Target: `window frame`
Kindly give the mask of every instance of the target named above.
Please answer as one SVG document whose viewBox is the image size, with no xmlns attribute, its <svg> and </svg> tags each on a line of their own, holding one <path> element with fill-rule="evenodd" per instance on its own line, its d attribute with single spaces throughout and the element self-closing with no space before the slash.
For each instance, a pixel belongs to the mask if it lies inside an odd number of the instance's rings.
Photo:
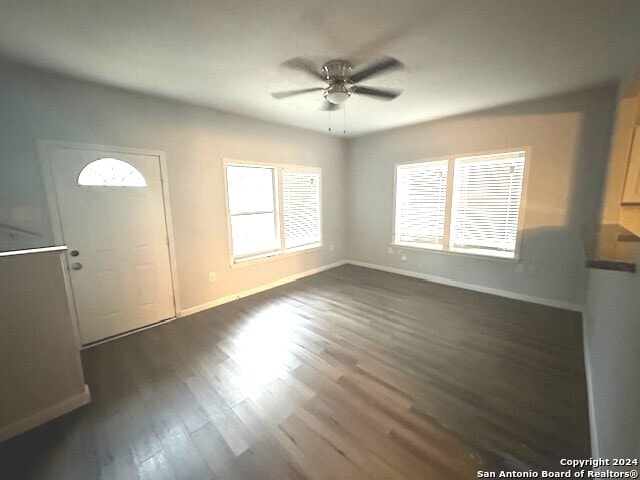
<svg viewBox="0 0 640 480">
<path fill-rule="evenodd" d="M 272 259 L 281 258 L 317 250 L 324 247 L 323 228 L 322 182 L 322 167 L 283 164 L 268 162 L 245 161 L 223 158 L 223 167 L 224 191 L 227 222 L 229 264 L 232 269 L 251 265 Z M 231 223 L 231 213 L 229 207 L 229 194 L 227 172 L 227 166 L 269 168 L 274 170 L 274 193 L 276 230 L 278 235 L 279 249 L 234 258 L 233 249 L 233 235 Z M 319 204 L 319 219 L 320 241 L 317 245 L 299 247 L 285 251 L 282 172 L 286 170 L 297 172 L 318 173 Z"/>
<path fill-rule="evenodd" d="M 391 247 L 398 249 L 405 249 L 449 255 L 468 257 L 519 263 L 524 226 L 524 215 L 526 207 L 529 168 L 531 161 L 531 146 L 487 151 L 458 153 L 444 156 L 401 162 L 395 162 L 393 166 L 393 189 Z M 495 254 L 496 250 L 487 250 L 485 254 L 477 251 L 467 252 L 451 247 L 452 210 L 453 204 L 455 167 L 456 159 L 460 158 L 502 155 L 524 152 L 524 164 L 520 203 L 518 214 L 518 224 L 516 238 L 516 244 L 513 257 L 506 257 Z M 405 244 L 396 242 L 398 178 L 398 166 L 414 165 L 443 160 L 448 162 L 447 184 L 444 227 L 442 248 L 436 248 L 429 244 Z"/>
</svg>

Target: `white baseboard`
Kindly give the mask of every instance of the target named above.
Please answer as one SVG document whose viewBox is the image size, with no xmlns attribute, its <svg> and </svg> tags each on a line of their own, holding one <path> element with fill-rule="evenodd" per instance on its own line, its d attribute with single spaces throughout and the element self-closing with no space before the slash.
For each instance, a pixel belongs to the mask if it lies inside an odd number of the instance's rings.
<svg viewBox="0 0 640 480">
<path fill-rule="evenodd" d="M 563 309 L 580 312 L 584 311 L 582 305 L 557 300 L 534 296 L 488 287 L 458 281 L 447 278 L 422 273 L 358 261 L 352 260 L 347 260 L 346 263 L 354 265 L 421 279 L 436 283 L 499 296 Z"/>
<path fill-rule="evenodd" d="M 588 324 L 586 312 L 583 312 L 582 321 L 583 345 L 583 350 L 585 366 L 588 400 L 589 421 L 590 427 L 591 451 L 591 458 L 600 458 L 600 452 L 597 429 L 593 388 L 591 363 L 587 338 Z"/>
<path fill-rule="evenodd" d="M 91 398 L 88 386 L 86 384 L 82 393 L 69 398 L 59 403 L 27 417 L 0 429 L 0 442 L 1 442 L 39 426 L 53 419 L 70 412 L 90 402 Z"/>
<path fill-rule="evenodd" d="M 264 291 L 280 286 L 317 273 L 344 265 L 348 261 L 344 260 L 313 269 L 285 277 L 269 283 L 234 294 L 219 298 L 203 304 L 184 309 L 177 316 L 182 317 L 197 313 L 207 309 L 211 308 Z"/>
</svg>

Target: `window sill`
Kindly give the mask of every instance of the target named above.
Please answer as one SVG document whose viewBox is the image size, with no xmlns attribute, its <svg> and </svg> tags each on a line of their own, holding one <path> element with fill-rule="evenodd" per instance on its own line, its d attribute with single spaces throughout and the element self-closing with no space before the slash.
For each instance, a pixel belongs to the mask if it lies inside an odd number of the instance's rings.
<svg viewBox="0 0 640 480">
<path fill-rule="evenodd" d="M 266 254 L 262 256 L 255 257 L 248 259 L 230 263 L 230 268 L 234 269 L 246 267 L 273 260 L 285 258 L 322 249 L 324 245 L 322 244 L 308 248 L 295 250 L 283 253 L 277 252 Z"/>
<path fill-rule="evenodd" d="M 395 249 L 402 250 L 408 250 L 455 256 L 467 258 L 482 259 L 512 263 L 519 263 L 520 261 L 518 253 L 516 251 L 516 256 L 512 258 L 489 254 L 474 253 L 451 250 L 445 250 L 438 246 L 430 247 L 415 246 L 391 243 L 390 246 Z"/>
</svg>

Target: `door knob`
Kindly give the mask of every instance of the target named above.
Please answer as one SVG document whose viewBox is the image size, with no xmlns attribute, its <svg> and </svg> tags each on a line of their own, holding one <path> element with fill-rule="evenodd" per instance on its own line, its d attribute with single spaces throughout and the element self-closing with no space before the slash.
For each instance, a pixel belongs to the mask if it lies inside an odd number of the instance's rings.
<svg viewBox="0 0 640 480">
<path fill-rule="evenodd" d="M 72 250 L 71 249 L 70 254 L 73 257 L 77 257 L 79 255 L 79 251 L 77 250 Z"/>
<path fill-rule="evenodd" d="M 80 263 L 73 263 L 71 266 L 72 269 L 77 271 L 82 269 L 82 264 Z"/>
</svg>

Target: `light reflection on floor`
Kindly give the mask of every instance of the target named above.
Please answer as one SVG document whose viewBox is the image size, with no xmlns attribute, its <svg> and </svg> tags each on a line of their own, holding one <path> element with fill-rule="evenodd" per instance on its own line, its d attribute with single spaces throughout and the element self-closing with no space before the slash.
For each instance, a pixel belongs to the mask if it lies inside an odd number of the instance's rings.
<svg viewBox="0 0 640 480">
<path fill-rule="evenodd" d="M 278 378 L 300 362 L 291 354 L 291 349 L 295 348 L 296 328 L 305 320 L 296 314 L 276 305 L 269 305 L 256 312 L 252 312 L 241 331 L 230 337 L 227 342 L 218 344 L 219 348 L 233 359 L 237 375 L 236 380 L 244 393 L 251 395 Z"/>
</svg>

